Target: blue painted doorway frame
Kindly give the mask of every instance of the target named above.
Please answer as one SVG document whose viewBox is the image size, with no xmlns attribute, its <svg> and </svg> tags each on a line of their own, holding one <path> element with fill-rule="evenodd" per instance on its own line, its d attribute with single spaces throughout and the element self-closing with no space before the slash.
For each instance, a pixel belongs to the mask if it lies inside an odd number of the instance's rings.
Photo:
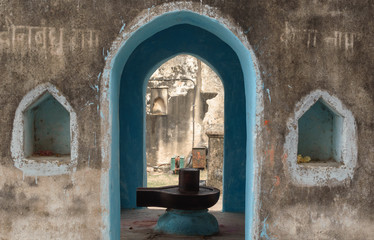
<svg viewBox="0 0 374 240">
<path fill-rule="evenodd" d="M 188 11 L 178 11 L 164 14 L 139 28 L 121 47 L 111 63 L 111 70 L 109 91 L 110 105 L 110 112 L 112 119 L 111 163 L 109 172 L 110 202 L 109 220 L 111 239 L 119 239 L 120 219 L 120 206 L 129 207 L 134 206 L 135 194 L 134 189 L 145 184 L 146 180 L 145 167 L 145 91 L 149 77 L 162 63 L 179 54 L 191 54 L 201 59 L 216 71 L 223 81 L 225 92 L 225 129 L 224 168 L 224 211 L 246 211 L 246 238 L 252 235 L 252 224 L 254 216 L 255 200 L 254 191 L 254 157 L 256 106 L 256 73 L 250 52 L 231 31 L 214 19 Z"/>
</svg>

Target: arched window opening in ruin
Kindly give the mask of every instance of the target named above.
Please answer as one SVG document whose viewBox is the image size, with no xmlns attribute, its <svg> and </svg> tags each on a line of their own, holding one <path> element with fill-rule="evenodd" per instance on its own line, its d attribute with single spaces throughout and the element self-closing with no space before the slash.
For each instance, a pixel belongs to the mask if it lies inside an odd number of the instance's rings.
<svg viewBox="0 0 374 240">
<path fill-rule="evenodd" d="M 49 92 L 45 93 L 32 104 L 24 111 L 24 153 L 25 157 L 35 159 L 42 157 L 70 157 L 70 114 Z"/>
<path fill-rule="evenodd" d="M 146 92 L 146 148 L 147 170 L 147 187 L 155 187 L 178 184 L 178 169 L 186 167 L 201 168 L 200 177 L 201 183 L 218 188 L 222 191 L 223 153 L 224 97 L 224 90 L 221 80 L 213 70 L 199 59 L 190 55 L 179 55 L 166 62 L 157 69 L 149 79 Z M 221 200 L 213 209 L 217 210 L 223 209 Z"/>
<path fill-rule="evenodd" d="M 165 103 L 162 98 L 158 97 L 160 98 L 155 99 L 154 103 L 153 101 L 152 114 L 157 115 L 166 115 L 166 108 Z"/>
</svg>

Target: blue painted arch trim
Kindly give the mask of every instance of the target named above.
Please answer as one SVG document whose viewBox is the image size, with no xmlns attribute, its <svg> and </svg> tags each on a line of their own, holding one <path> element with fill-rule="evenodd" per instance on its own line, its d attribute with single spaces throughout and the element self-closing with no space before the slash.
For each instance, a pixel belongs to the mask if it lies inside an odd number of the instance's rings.
<svg viewBox="0 0 374 240">
<path fill-rule="evenodd" d="M 252 223 L 254 216 L 254 170 L 253 166 L 254 156 L 254 138 L 256 103 L 256 74 L 253 62 L 249 51 L 232 32 L 215 20 L 189 11 L 169 12 L 156 18 L 139 29 L 131 36 L 119 50 L 111 63 L 111 68 L 109 92 L 109 110 L 112 117 L 112 130 L 111 163 L 109 175 L 110 199 L 110 233 L 112 239 L 119 239 L 120 220 L 119 173 L 120 141 L 124 147 L 132 138 L 120 139 L 120 136 L 130 136 L 141 139 L 144 143 L 144 99 L 146 80 L 155 69 L 170 58 L 181 53 L 189 53 L 199 57 L 208 63 L 220 76 L 224 83 L 226 99 L 230 89 L 233 91 L 231 99 L 239 99 L 238 101 L 230 100 L 225 101 L 225 105 L 229 104 L 228 108 L 239 109 L 240 114 L 235 121 L 225 126 L 226 136 L 226 142 L 238 144 L 237 154 L 232 151 L 232 160 L 245 165 L 236 166 L 245 173 L 243 181 L 239 181 L 238 187 L 245 191 L 234 190 L 234 195 L 228 194 L 228 187 L 224 191 L 228 198 L 223 201 L 238 201 L 242 200 L 245 204 L 246 218 L 246 238 L 252 235 Z M 182 32 L 187 30 L 194 32 L 195 38 L 200 34 L 211 35 L 206 39 L 215 40 L 221 46 L 232 61 L 218 62 L 212 58 L 219 55 L 211 55 L 204 53 L 203 49 L 191 49 L 191 43 L 184 42 L 185 45 L 175 44 L 173 51 L 167 51 L 159 46 L 150 44 L 151 40 L 158 42 L 166 36 L 171 36 L 170 32 Z M 144 144 L 133 149 L 126 148 L 129 151 L 122 151 L 121 158 L 139 158 L 138 163 L 145 164 Z M 139 57 L 142 50 L 150 57 L 139 71 L 133 71 L 139 62 Z M 233 186 L 230 181 L 240 178 L 243 174 L 236 175 L 232 173 L 227 180 L 227 166 L 225 166 L 225 185 Z M 134 178 L 137 183 L 145 181 L 145 175 L 143 170 L 143 174 L 139 174 Z M 232 128 L 240 137 L 232 136 L 231 141 L 229 135 Z M 236 207 L 234 203 L 229 203 L 227 208 Z M 225 162 L 227 158 L 227 149 L 225 144 Z M 226 69 L 234 69 L 237 71 L 223 71 Z M 124 104 L 130 100 L 135 104 Z M 138 94 L 134 94 L 129 89 L 134 90 Z M 229 111 L 225 117 L 227 123 L 228 117 Z M 239 192 L 237 199 L 233 198 Z M 156 49 L 161 50 L 155 54 Z M 134 153 L 142 153 L 135 156 Z M 134 175 L 130 170 L 129 174 Z"/>
<path fill-rule="evenodd" d="M 195 55 L 203 59 L 216 69 L 223 82 L 225 91 L 225 130 L 223 198 L 223 211 L 238 212 L 244 212 L 245 204 L 245 170 L 246 148 L 246 124 L 244 80 L 239 60 L 236 54 L 228 45 L 211 33 L 198 27 L 188 24 L 180 24 L 168 28 L 157 33 L 142 42 L 131 54 L 124 68 L 121 79 L 119 106 L 120 130 L 120 172 L 121 194 L 121 208 L 136 208 L 136 188 L 145 186 L 146 162 L 144 155 L 145 151 L 145 128 L 142 122 L 145 118 L 145 91 L 149 76 L 154 66 L 158 66 L 165 60 L 181 53 L 187 53 Z"/>
</svg>

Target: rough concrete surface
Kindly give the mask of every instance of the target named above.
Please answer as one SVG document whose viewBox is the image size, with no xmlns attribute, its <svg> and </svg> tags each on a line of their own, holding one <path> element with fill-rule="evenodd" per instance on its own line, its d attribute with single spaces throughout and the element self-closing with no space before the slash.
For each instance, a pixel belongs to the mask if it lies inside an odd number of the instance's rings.
<svg viewBox="0 0 374 240">
<path fill-rule="evenodd" d="M 197 12 L 211 7 L 220 12 L 223 18 L 231 19 L 246 36 L 255 53 L 263 84 L 264 98 L 263 121 L 256 124 L 263 126 L 263 132 L 258 132 L 257 159 L 260 165 L 260 195 L 257 201 L 260 219 L 257 239 L 335 239 L 348 240 L 374 239 L 374 152 L 373 145 L 374 125 L 374 43 L 374 1 L 302 0 L 282 1 L 262 0 L 201 0 L 189 5 Z M 99 106 L 100 85 L 107 55 L 116 38 L 140 13 L 145 14 L 160 6 L 165 11 L 170 8 L 166 4 L 174 1 L 163 0 L 95 1 L 82 0 L 78 1 L 9 1 L 1 0 L 0 5 L 0 205 L 0 239 L 102 239 L 101 227 L 107 224 L 102 218 L 101 201 L 106 201 L 106 196 L 101 195 L 101 168 L 107 168 L 100 146 L 107 143 L 100 142 L 102 129 L 106 126 L 100 126 L 101 112 L 108 111 L 107 106 Z M 295 186 L 287 176 L 284 146 L 288 119 L 292 117 L 295 106 L 301 99 L 316 90 L 322 90 L 339 99 L 354 116 L 357 127 L 357 164 L 351 179 L 343 184 L 331 186 Z M 10 146 L 15 112 L 22 98 L 35 87 L 47 82 L 52 83 L 64 96 L 77 114 L 78 138 L 79 145 L 76 172 L 55 176 L 22 176 L 22 172 L 14 167 Z"/>
</svg>

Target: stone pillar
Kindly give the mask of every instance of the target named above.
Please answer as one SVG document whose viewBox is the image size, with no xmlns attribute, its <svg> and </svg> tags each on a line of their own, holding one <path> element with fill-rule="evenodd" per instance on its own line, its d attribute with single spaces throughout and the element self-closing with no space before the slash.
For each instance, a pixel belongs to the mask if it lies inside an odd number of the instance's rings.
<svg viewBox="0 0 374 240">
<path fill-rule="evenodd" d="M 208 129 L 206 133 L 209 139 L 208 143 L 207 178 L 207 186 L 218 188 L 222 192 L 223 167 L 223 163 L 224 139 L 224 131 L 222 125 L 218 125 Z"/>
<path fill-rule="evenodd" d="M 196 58 L 197 67 L 195 87 L 195 99 L 194 106 L 195 104 L 194 119 L 194 142 L 192 147 L 198 146 L 202 141 L 203 143 L 203 130 L 204 132 L 203 125 L 203 117 L 205 113 L 203 112 L 201 95 L 202 87 L 202 67 L 201 60 L 197 59 Z"/>
</svg>

